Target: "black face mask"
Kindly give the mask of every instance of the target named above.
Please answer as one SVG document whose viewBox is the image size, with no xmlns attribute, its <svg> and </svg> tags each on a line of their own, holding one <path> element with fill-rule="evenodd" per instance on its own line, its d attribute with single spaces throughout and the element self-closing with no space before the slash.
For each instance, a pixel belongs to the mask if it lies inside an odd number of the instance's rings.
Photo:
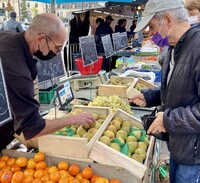
<svg viewBox="0 0 200 183">
<path fill-rule="evenodd" d="M 51 59 L 55 57 L 57 54 L 55 54 L 51 49 L 45 57 L 42 52 L 38 49 L 34 54 L 34 56 L 35 56 L 39 59 L 43 61 L 46 61 Z"/>
</svg>

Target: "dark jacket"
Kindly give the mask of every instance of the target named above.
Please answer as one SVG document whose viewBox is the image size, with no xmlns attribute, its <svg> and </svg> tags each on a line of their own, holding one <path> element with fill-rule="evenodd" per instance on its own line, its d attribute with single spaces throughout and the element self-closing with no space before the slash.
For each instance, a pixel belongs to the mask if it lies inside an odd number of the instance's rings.
<svg viewBox="0 0 200 183">
<path fill-rule="evenodd" d="M 0 143 L 5 141 L 6 142 L 1 148 L 5 147 L 12 139 L 12 137 L 8 140 L 8 136 L 13 134 L 14 133 L 20 135 L 22 131 L 26 140 L 30 139 L 39 133 L 45 126 L 45 121 L 39 113 L 39 104 L 34 98 L 34 88 L 33 81 L 36 77 L 37 73 L 36 66 L 36 62 L 33 58 L 29 50 L 29 47 L 25 39 L 24 33 L 17 33 L 4 31 L 0 33 L 0 55 L 2 62 L 7 89 L 9 101 L 13 117 L 13 121 L 10 122 L 4 126 L 0 126 Z M 14 128 L 14 131 L 12 134 L 11 130 Z"/>
<path fill-rule="evenodd" d="M 113 31 L 109 24 L 105 22 L 103 23 L 102 23 L 97 27 L 95 35 L 95 40 L 97 48 L 97 52 L 100 53 L 104 53 L 103 45 L 102 42 L 101 37 L 102 37 L 109 34 L 110 36 L 113 32 Z"/>
<path fill-rule="evenodd" d="M 171 59 L 171 54 L 172 46 L 169 50 L 163 65 L 162 71 L 162 75 L 161 90 L 157 89 L 152 90 L 148 91 L 144 91 L 145 98 L 148 106 L 158 105 L 162 102 L 165 107 L 164 116 L 163 120 L 165 129 L 169 134 L 169 149 L 172 157 L 177 163 L 185 165 L 200 165 L 200 49 L 199 45 L 200 35 L 200 24 L 197 24 L 189 29 L 182 37 L 177 44 L 174 49 L 174 54 L 175 64 L 173 72 L 170 80 L 167 86 L 167 77 L 169 70 L 169 63 Z"/>
</svg>

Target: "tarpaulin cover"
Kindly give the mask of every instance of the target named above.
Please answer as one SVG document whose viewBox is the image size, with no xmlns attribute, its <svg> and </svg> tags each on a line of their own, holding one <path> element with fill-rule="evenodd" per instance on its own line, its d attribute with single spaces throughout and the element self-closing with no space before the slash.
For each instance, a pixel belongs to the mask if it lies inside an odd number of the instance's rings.
<svg viewBox="0 0 200 183">
<path fill-rule="evenodd" d="M 71 3 L 75 3 L 78 2 L 76 3 L 85 2 L 107 2 L 108 0 L 54 0 L 55 2 L 55 4 Z M 110 3 L 111 2 L 132 2 L 132 0 L 109 0 Z M 34 1 L 41 2 L 51 4 L 51 0 L 32 0 L 30 1 Z"/>
</svg>

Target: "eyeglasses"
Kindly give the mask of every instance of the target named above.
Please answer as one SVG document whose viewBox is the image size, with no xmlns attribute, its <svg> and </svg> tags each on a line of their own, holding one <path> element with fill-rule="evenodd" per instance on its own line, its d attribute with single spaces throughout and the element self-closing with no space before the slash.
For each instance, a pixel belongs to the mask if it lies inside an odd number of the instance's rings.
<svg viewBox="0 0 200 183">
<path fill-rule="evenodd" d="M 45 35 L 54 45 L 56 49 L 57 54 L 58 53 L 62 50 L 63 46 L 64 45 L 59 45 L 55 44 L 55 43 L 49 36 Z"/>
</svg>

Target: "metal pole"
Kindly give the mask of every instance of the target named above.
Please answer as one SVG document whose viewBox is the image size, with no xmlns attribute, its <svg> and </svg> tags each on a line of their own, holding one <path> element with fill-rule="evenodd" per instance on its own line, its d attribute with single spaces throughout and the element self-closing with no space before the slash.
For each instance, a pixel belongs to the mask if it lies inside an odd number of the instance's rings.
<svg viewBox="0 0 200 183">
<path fill-rule="evenodd" d="M 55 0 L 51 0 L 51 13 L 55 13 Z"/>
<path fill-rule="evenodd" d="M 21 10 L 20 7 L 21 9 L 20 4 L 20 0 L 18 0 L 18 4 L 19 14 L 19 22 L 21 22 Z"/>
</svg>

